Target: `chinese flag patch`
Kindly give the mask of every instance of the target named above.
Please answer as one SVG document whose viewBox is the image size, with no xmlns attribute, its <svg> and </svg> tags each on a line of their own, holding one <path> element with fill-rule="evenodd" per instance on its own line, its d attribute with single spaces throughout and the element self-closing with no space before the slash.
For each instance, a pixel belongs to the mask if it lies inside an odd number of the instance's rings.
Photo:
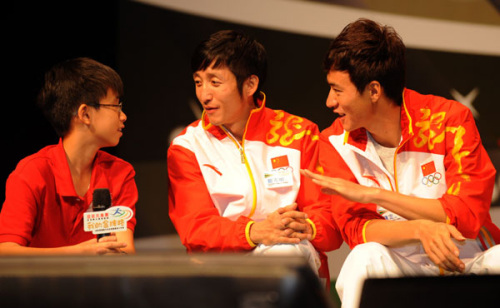
<svg viewBox="0 0 500 308">
<path fill-rule="evenodd" d="M 435 164 L 432 160 L 431 162 L 421 165 L 422 172 L 424 176 L 427 176 L 436 172 Z"/>
<path fill-rule="evenodd" d="M 287 155 L 282 156 L 276 157 L 271 159 L 272 167 L 274 169 L 278 168 L 285 167 L 289 166 L 289 163 Z"/>
</svg>

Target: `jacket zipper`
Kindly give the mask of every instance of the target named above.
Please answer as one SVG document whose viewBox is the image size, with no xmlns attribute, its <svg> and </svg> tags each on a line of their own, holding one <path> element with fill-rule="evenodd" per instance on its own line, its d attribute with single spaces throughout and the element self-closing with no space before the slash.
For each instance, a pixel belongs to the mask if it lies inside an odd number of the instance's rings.
<svg viewBox="0 0 500 308">
<path fill-rule="evenodd" d="M 255 212 L 256 208 L 257 200 L 256 186 L 254 178 L 244 151 L 244 145 L 240 144 L 230 131 L 229 131 L 222 125 L 220 126 L 226 134 L 235 144 L 238 148 L 240 153 L 241 163 L 246 165 L 245 166 L 248 174 L 252 185 L 253 198 L 252 207 L 250 213 L 248 217 L 252 217 Z M 243 140 L 242 144 L 245 141 Z"/>
</svg>

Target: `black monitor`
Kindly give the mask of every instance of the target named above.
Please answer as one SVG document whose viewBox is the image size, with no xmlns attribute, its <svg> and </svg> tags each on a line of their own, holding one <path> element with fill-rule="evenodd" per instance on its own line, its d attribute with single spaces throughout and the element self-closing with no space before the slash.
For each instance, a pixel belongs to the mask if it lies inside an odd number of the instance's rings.
<svg viewBox="0 0 500 308">
<path fill-rule="evenodd" d="M 465 307 L 500 307 L 500 275 L 456 275 L 458 276 L 431 277 L 427 276 L 423 277 L 387 278 L 375 278 L 367 279 L 364 284 L 360 302 L 360 308 L 376 308 L 380 307 L 387 308 L 397 307 L 414 308 L 420 307 L 433 308 L 454 307 L 452 308 Z"/>
<path fill-rule="evenodd" d="M 0 302 L 9 304 L 1 307 L 158 307 L 260 307 L 333 307 L 333 303 L 327 291 L 304 259 L 297 257 L 281 257 L 251 256 L 236 254 L 176 254 L 157 253 L 120 256 L 29 257 L 0 257 Z"/>
</svg>

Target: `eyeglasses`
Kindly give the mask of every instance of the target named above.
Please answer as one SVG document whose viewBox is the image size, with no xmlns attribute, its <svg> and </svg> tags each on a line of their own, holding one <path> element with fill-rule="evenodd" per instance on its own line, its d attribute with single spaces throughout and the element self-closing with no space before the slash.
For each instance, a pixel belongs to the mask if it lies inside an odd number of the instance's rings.
<svg viewBox="0 0 500 308">
<path fill-rule="evenodd" d="M 123 111 L 122 110 L 123 102 L 119 102 L 118 104 L 97 104 L 98 106 L 111 107 L 117 107 L 119 112 Z"/>
</svg>

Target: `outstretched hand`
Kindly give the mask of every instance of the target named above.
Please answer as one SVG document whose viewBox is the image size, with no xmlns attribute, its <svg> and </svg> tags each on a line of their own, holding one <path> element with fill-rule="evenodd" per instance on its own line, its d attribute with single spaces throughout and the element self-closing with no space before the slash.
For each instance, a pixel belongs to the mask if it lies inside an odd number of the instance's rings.
<svg viewBox="0 0 500 308">
<path fill-rule="evenodd" d="M 339 195 L 349 200 L 354 202 L 365 203 L 371 203 L 371 196 L 377 192 L 375 188 L 365 186 L 340 178 L 335 178 L 317 174 L 305 169 L 301 169 L 300 171 L 302 175 L 308 177 L 315 183 L 321 187 L 321 191 L 325 194 L 332 195 Z"/>
</svg>

